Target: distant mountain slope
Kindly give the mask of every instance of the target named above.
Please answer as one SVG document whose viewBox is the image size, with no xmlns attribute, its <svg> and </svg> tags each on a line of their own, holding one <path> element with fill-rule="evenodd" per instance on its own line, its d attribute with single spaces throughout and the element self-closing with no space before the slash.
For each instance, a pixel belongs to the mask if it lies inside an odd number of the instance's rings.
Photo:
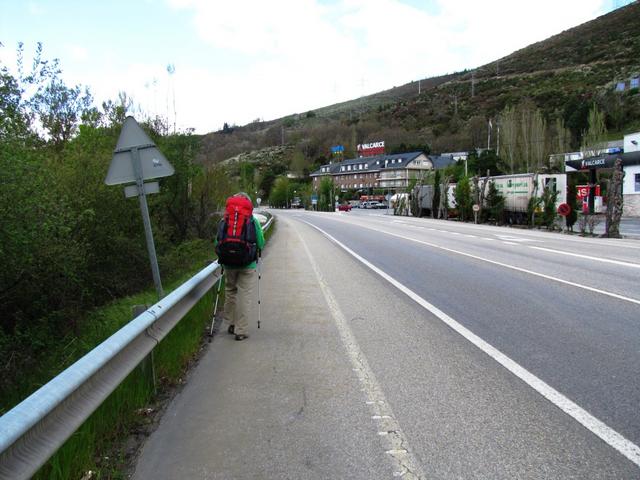
<svg viewBox="0 0 640 480">
<path fill-rule="evenodd" d="M 216 163 L 238 154 L 286 143 L 295 148 L 284 151 L 283 161 L 287 164 L 296 150 L 305 157 L 309 170 L 328 159 L 331 145 L 344 144 L 346 156 L 355 155 L 356 143 L 383 139 L 390 150 L 402 144 L 428 144 L 434 152 L 463 150 L 486 146 L 488 118 L 495 119 L 505 106 L 517 104 L 525 99 L 543 112 L 548 125 L 560 117 L 572 131 L 574 146 L 578 145 L 590 105 L 595 101 L 606 114 L 610 130 L 623 131 L 640 127 L 640 98 L 637 89 L 618 94 L 613 91 L 615 83 L 640 74 L 640 1 L 515 52 L 505 57 L 475 69 L 421 80 L 421 95 L 416 81 L 368 96 L 267 122 L 254 123 L 225 132 L 216 132 L 204 136 L 201 160 L 206 163 Z"/>
</svg>

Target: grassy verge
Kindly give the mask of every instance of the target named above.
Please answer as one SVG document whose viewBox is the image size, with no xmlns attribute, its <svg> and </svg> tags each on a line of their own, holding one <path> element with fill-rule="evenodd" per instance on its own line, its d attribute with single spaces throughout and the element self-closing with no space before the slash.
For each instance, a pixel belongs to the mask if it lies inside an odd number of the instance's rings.
<svg viewBox="0 0 640 480">
<path fill-rule="evenodd" d="M 101 458 L 99 453 L 111 450 L 112 445 L 122 440 L 136 423 L 144 420 L 139 411 L 151 401 L 156 392 L 151 359 L 147 359 L 141 363 L 38 472 L 34 478 L 56 480 L 80 478 L 90 470 L 97 473 L 91 478 L 120 478 L 117 472 L 105 471 L 100 468 Z M 200 345 L 202 334 L 211 314 L 213 294 L 210 290 L 154 349 L 153 360 L 157 382 L 163 387 L 175 384 Z M 88 314 L 79 333 L 57 352 L 50 352 L 58 368 L 47 377 L 52 377 L 103 341 L 131 320 L 133 305 L 151 305 L 157 301 L 155 289 L 151 288 L 144 292 L 118 300 L 109 305 Z M 213 258 L 211 242 L 196 242 L 183 247 L 181 252 L 174 253 L 168 264 L 176 266 L 174 277 L 166 286 L 165 291 L 171 292 L 204 267 L 205 261 Z"/>
</svg>

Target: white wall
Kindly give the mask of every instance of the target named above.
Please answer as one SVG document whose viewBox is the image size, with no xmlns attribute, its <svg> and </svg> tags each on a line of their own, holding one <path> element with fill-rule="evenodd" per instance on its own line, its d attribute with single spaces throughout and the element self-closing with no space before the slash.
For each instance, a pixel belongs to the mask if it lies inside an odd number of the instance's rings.
<svg viewBox="0 0 640 480">
<path fill-rule="evenodd" d="M 625 153 L 637 151 L 640 151 L 640 131 L 632 134 L 626 135 L 624 137 L 624 143 L 623 147 Z M 633 141 L 637 142 L 634 145 Z"/>
<path fill-rule="evenodd" d="M 635 191 L 635 175 L 640 173 L 640 165 L 633 165 L 631 166 L 627 166 L 624 168 L 625 174 L 623 185 L 623 195 L 640 195 L 640 191 Z"/>
<path fill-rule="evenodd" d="M 632 165 L 624 168 L 625 174 L 623 185 L 623 198 L 624 200 L 623 215 L 628 216 L 640 216 L 640 191 L 635 191 L 635 175 L 640 173 L 640 165 Z"/>
</svg>

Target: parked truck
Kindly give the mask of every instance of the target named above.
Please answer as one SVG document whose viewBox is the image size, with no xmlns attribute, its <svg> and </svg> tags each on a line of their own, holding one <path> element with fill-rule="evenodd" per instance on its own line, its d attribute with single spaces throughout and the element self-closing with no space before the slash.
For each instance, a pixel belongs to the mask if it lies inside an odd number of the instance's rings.
<svg viewBox="0 0 640 480">
<path fill-rule="evenodd" d="M 432 213 L 432 208 L 434 189 L 433 185 L 417 185 L 412 189 L 410 198 L 411 214 L 417 217 L 430 216 Z"/>
<path fill-rule="evenodd" d="M 541 197 L 545 188 L 549 188 L 553 191 L 558 193 L 556 200 L 556 208 L 561 203 L 566 202 L 567 186 L 566 174 L 543 174 L 525 173 L 523 174 L 518 174 L 490 177 L 490 181 L 493 181 L 497 191 L 504 197 L 504 204 L 505 220 L 510 223 L 526 223 L 527 210 L 531 197 Z M 485 179 L 481 177 L 479 185 L 482 186 Z"/>
</svg>

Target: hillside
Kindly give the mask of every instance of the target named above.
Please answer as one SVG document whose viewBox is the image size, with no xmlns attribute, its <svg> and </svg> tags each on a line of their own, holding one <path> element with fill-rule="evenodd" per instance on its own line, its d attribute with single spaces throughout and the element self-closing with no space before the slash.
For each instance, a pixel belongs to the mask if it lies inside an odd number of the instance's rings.
<svg viewBox="0 0 640 480">
<path fill-rule="evenodd" d="M 640 2 L 634 3 L 475 69 L 422 80 L 420 96 L 416 81 L 368 96 L 267 122 L 262 122 L 204 135 L 200 160 L 206 164 L 215 164 L 244 152 L 254 151 L 284 143 L 292 147 L 283 154 L 282 162 L 288 164 L 297 150 L 304 156 L 308 171 L 328 160 L 331 145 L 343 144 L 346 157 L 354 155 L 356 143 L 384 139 L 389 151 L 403 144 L 428 144 L 434 152 L 466 150 L 486 146 L 489 119 L 497 119 L 507 106 L 522 106 L 528 111 L 540 110 L 545 122 L 545 149 L 553 152 L 566 127 L 570 141 L 566 148 L 577 148 L 587 127 L 588 112 L 594 101 L 605 114 L 608 129 L 619 133 L 640 127 L 640 101 L 637 89 L 614 92 L 615 82 L 628 80 L 640 72 L 640 32 L 636 26 L 640 24 Z"/>
</svg>

